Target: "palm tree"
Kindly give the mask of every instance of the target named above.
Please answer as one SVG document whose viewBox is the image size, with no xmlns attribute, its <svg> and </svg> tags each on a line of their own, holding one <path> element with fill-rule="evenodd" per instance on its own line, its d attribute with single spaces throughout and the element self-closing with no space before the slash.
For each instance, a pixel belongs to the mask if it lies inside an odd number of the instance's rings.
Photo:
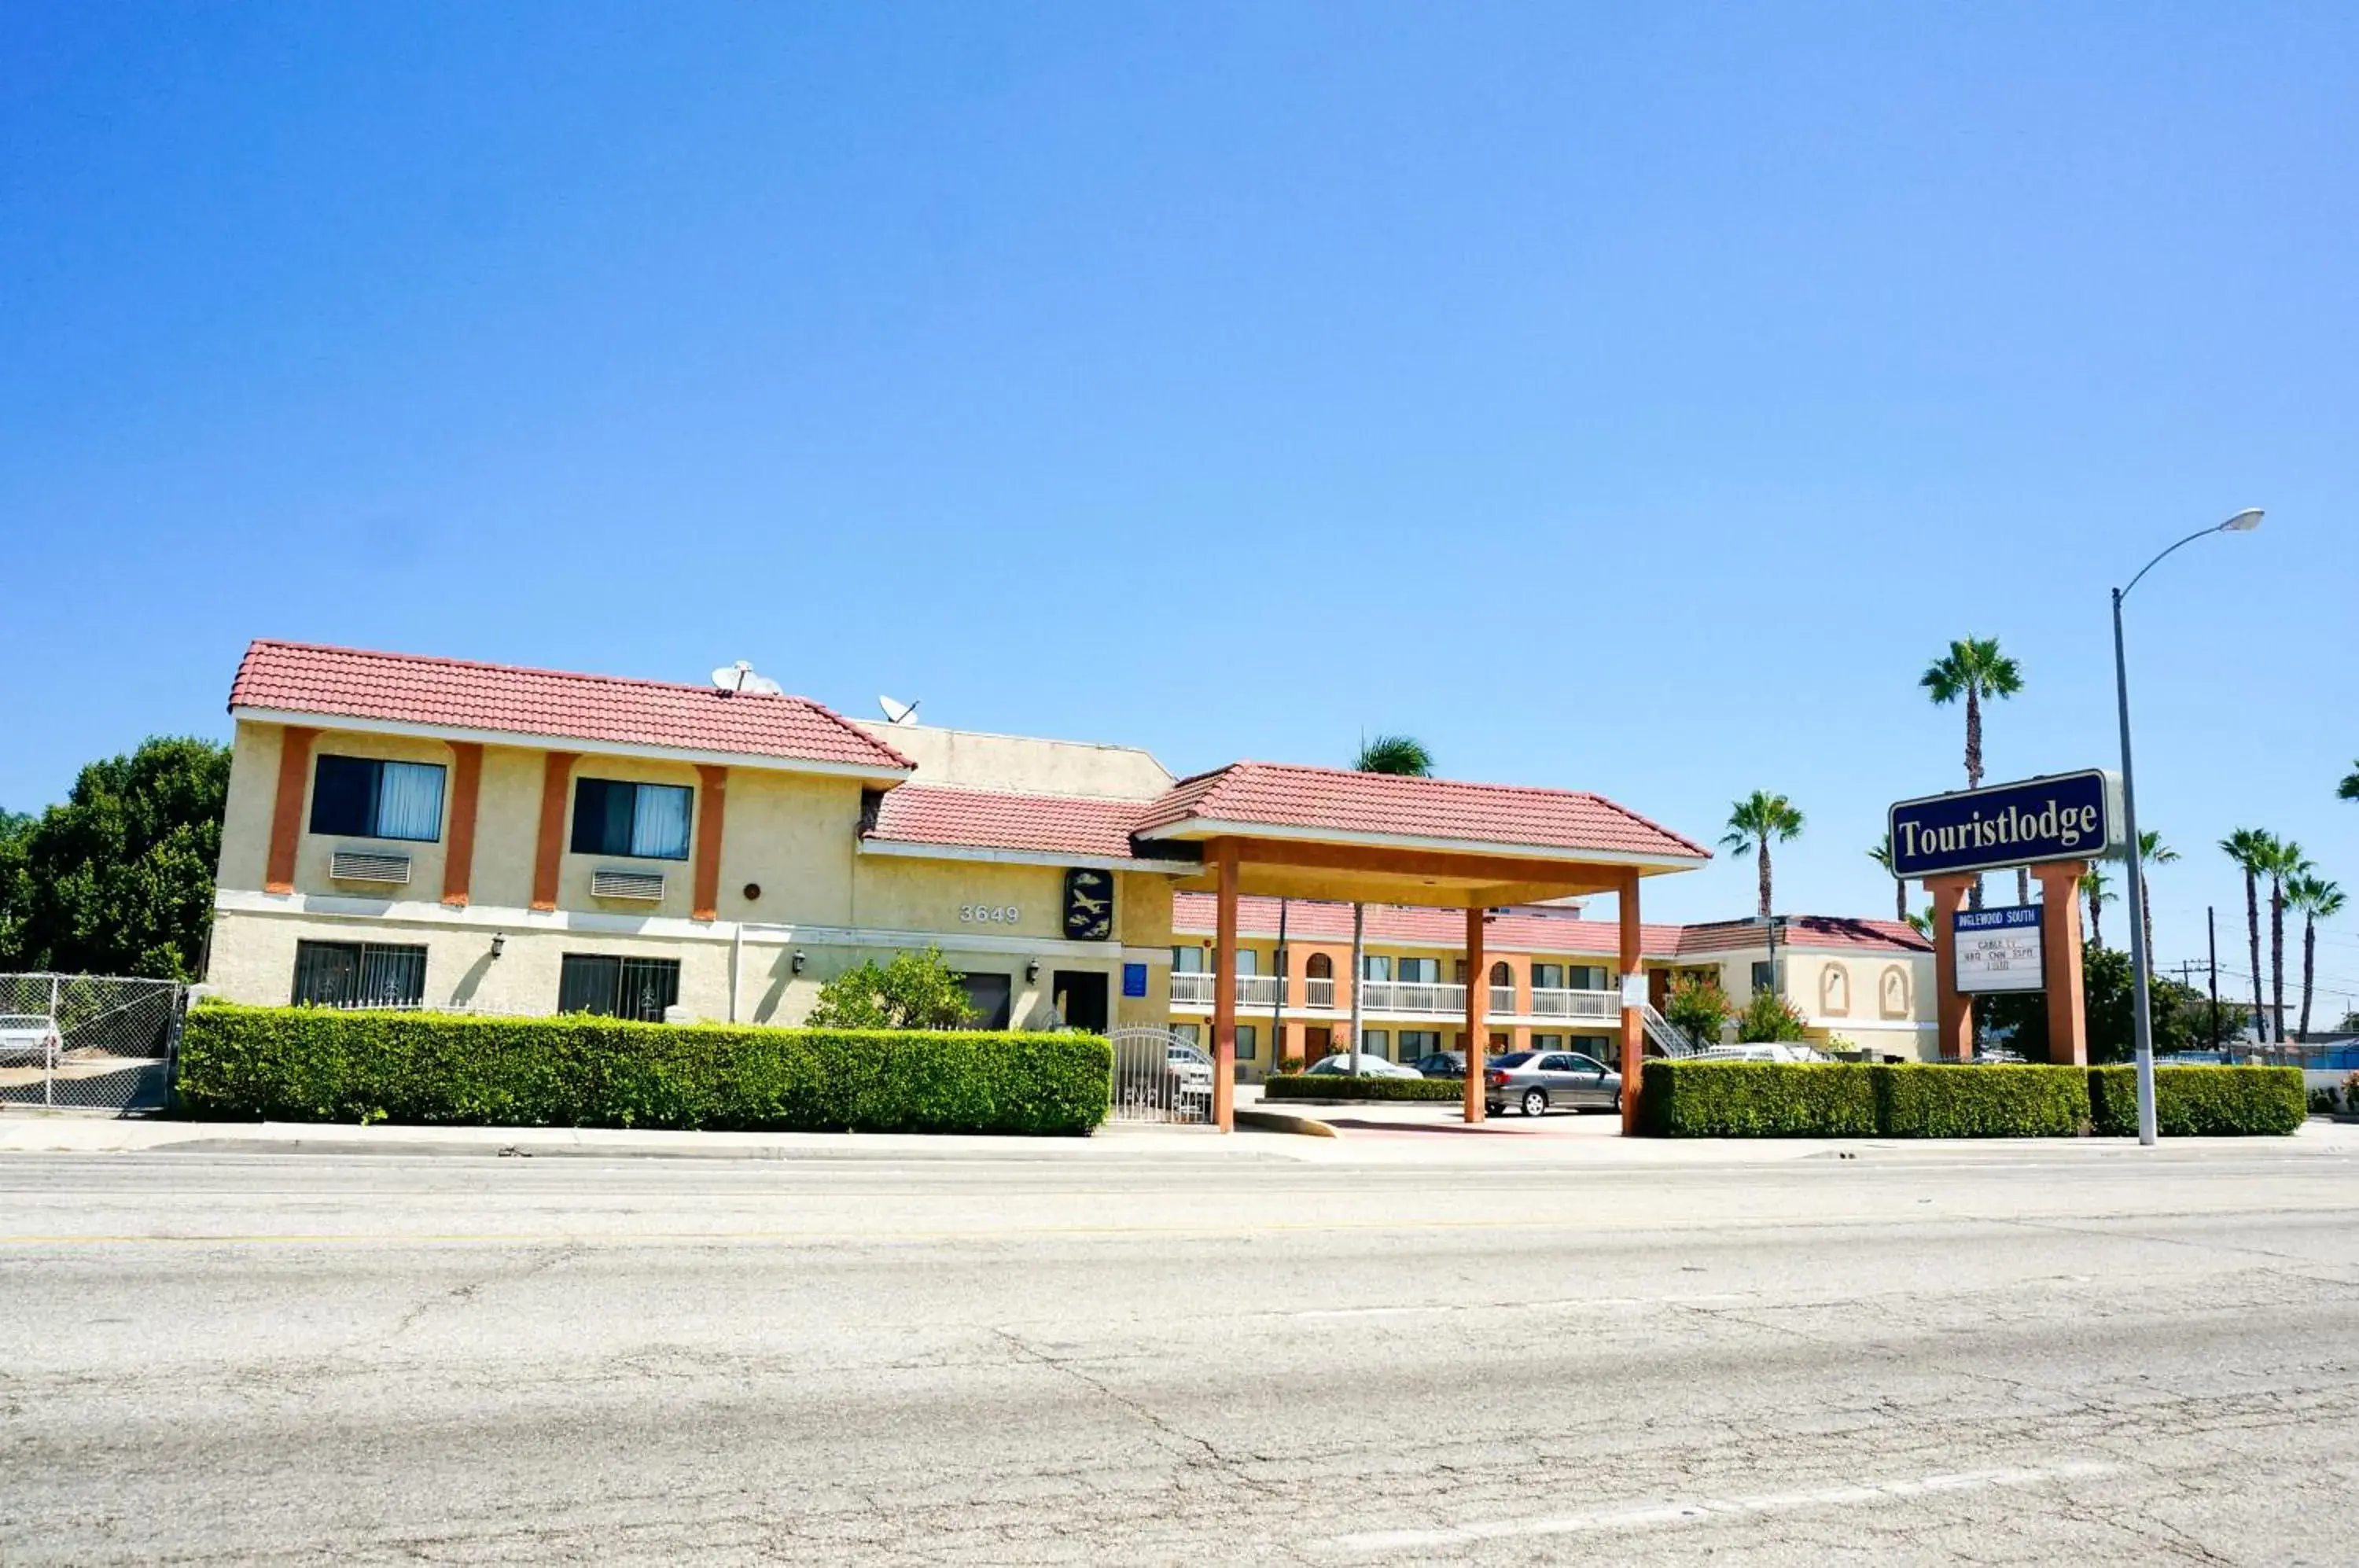
<svg viewBox="0 0 2359 1568">
<path fill-rule="evenodd" d="M 1431 778 L 1434 767 L 1432 756 L 1423 744 L 1408 735 L 1381 734 L 1372 738 L 1364 738 L 1353 765 L 1354 771 L 1399 777 Z M 1352 1076 L 1360 1076 L 1363 1020 L 1364 904 L 1354 901 L 1351 961 L 1351 1010 L 1349 1040 Z"/>
<path fill-rule="evenodd" d="M 1760 918 L 1769 919 L 1772 907 L 1772 882 L 1771 841 L 1789 842 L 1798 836 L 1805 825 L 1804 814 L 1784 797 L 1756 789 L 1749 798 L 1733 803 L 1727 832 L 1721 843 L 1739 854 L 1756 853 L 1757 861 L 1758 902 Z"/>
<path fill-rule="evenodd" d="M 1963 700 L 1966 726 L 1964 761 L 1969 790 L 1979 787 L 1984 774 L 1982 702 L 1984 698 L 2006 699 L 2020 692 L 2024 682 L 2017 661 L 2003 653 L 1996 639 L 1968 637 L 1951 641 L 1946 653 L 1926 669 L 1919 682 L 1937 706 Z M 2029 903 L 2028 869 L 2018 868 L 2018 903 Z M 1970 891 L 1973 908 L 1983 907 L 1979 877 Z"/>
<path fill-rule="evenodd" d="M 2310 873 L 2315 868 L 2302 855 L 2298 844 L 2288 841 L 2275 844 L 2263 869 L 2270 877 L 2272 1000 L 2278 1040 L 2285 1039 L 2284 964 L 2284 919 L 2287 883 Z"/>
<path fill-rule="evenodd" d="M 2288 880 L 2287 899 L 2304 914 L 2304 931 L 2299 1039 L 2308 1040 L 2314 989 L 2315 926 L 2320 920 L 2331 920 L 2342 913 L 2347 902 L 2344 893 L 2336 884 L 2307 872 Z"/>
<path fill-rule="evenodd" d="M 1889 875 L 1894 871 L 1889 831 L 1874 845 L 1864 853 Z M 1896 877 L 1894 880 L 1896 894 L 1896 920 L 1902 922 L 1908 920 L 1907 883 Z"/>
<path fill-rule="evenodd" d="M 2253 990 L 2254 1018 L 2259 1041 L 2266 1043 L 2269 1037 L 2262 987 L 2263 973 L 2260 957 L 2260 927 L 2257 895 L 2258 879 L 2276 846 L 2274 838 L 2263 830 L 2239 828 L 2219 843 L 2218 846 L 2243 873 L 2246 898 L 2250 966 Z"/>
<path fill-rule="evenodd" d="M 2158 964 L 2153 931 L 2150 883 L 2144 871 L 2144 866 L 2158 864 L 2167 865 L 2176 863 L 2180 858 L 2179 854 L 2161 841 L 2158 831 L 2148 830 L 2139 833 L 2140 855 L 2142 860 L 2139 890 L 2145 947 L 2149 971 Z"/>
<path fill-rule="evenodd" d="M 2109 890 L 2106 877 L 2101 869 L 2093 868 L 2078 878 L 2078 887 L 2088 907 L 2092 947 L 2104 949 L 2102 931 L 2102 905 L 2117 900 L 2117 896 Z"/>
</svg>

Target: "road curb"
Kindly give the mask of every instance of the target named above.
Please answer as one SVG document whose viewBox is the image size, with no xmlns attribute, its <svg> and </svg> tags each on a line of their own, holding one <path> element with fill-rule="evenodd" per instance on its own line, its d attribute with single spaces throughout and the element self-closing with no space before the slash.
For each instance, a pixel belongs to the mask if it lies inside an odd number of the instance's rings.
<svg viewBox="0 0 2359 1568">
<path fill-rule="evenodd" d="M 1343 1135 L 1330 1124 L 1315 1118 L 1262 1110 L 1235 1109 L 1233 1114 L 1234 1125 L 1239 1128 L 1285 1133 L 1339 1139 Z"/>
</svg>

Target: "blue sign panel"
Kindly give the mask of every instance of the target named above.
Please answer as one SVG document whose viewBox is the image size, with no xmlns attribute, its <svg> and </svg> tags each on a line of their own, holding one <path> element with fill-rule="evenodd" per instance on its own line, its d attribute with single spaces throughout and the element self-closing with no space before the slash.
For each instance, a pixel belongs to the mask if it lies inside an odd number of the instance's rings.
<svg viewBox="0 0 2359 1568">
<path fill-rule="evenodd" d="M 1897 803 L 1890 810 L 1892 871 L 1900 879 L 1917 879 L 2060 860 L 2085 860 L 2111 855 L 2120 849 L 2122 830 L 2118 779 L 2106 771 L 2093 769 Z"/>
<path fill-rule="evenodd" d="M 1127 998 L 1139 998 L 1147 996 L 1147 965 L 1142 963 L 1125 963 L 1122 973 L 1122 996 Z"/>
</svg>

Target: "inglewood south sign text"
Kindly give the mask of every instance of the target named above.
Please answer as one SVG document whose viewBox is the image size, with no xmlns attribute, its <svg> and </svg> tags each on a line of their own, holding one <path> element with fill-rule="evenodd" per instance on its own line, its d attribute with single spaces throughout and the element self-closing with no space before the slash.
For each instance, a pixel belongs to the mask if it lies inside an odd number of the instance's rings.
<svg viewBox="0 0 2359 1568">
<path fill-rule="evenodd" d="M 1897 877 L 1910 880 L 2059 860 L 2087 860 L 2107 855 L 2121 848 L 2120 789 L 2116 775 L 2093 769 L 1897 803 L 1890 810 L 1892 871 Z"/>
</svg>

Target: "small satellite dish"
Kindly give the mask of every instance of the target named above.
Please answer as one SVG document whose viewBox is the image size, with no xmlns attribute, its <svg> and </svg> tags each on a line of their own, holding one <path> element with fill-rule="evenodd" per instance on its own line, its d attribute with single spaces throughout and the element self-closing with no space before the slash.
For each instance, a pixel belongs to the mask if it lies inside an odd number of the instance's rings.
<svg viewBox="0 0 2359 1568">
<path fill-rule="evenodd" d="M 752 694 L 782 694 L 782 689 L 777 681 L 755 673 L 749 661 L 739 660 L 732 665 L 713 670 L 711 678 L 714 686 L 726 692 Z"/>
<path fill-rule="evenodd" d="M 888 724 L 895 725 L 914 724 L 916 713 L 922 700 L 904 704 L 887 695 L 879 695 L 878 703 Z"/>
</svg>

